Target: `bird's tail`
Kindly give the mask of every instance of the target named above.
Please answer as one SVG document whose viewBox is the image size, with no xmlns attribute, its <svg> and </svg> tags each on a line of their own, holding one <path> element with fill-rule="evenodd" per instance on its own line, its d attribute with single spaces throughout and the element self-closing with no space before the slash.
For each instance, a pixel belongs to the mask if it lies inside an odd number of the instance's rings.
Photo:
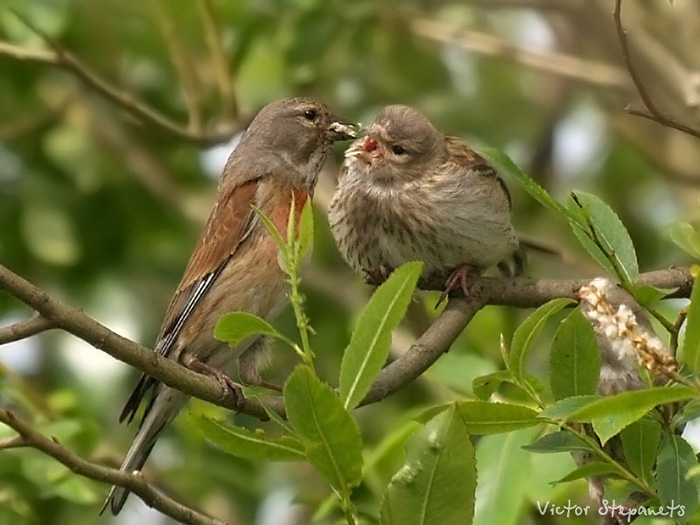
<svg viewBox="0 0 700 525">
<path fill-rule="evenodd" d="M 155 395 L 147 407 L 140 427 L 120 468 L 124 472 L 132 472 L 141 469 L 149 456 L 160 433 L 166 425 L 172 421 L 185 404 L 188 396 L 172 388 L 159 384 L 156 388 Z M 116 516 L 121 510 L 130 492 L 127 488 L 117 486 L 113 486 L 110 491 L 100 513 L 102 514 L 109 505 L 112 514 Z"/>
</svg>

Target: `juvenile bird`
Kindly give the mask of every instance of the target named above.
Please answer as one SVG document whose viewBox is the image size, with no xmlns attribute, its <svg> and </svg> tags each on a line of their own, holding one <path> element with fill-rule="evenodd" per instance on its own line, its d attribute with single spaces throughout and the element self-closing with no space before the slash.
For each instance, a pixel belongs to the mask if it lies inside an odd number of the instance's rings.
<svg viewBox="0 0 700 525">
<path fill-rule="evenodd" d="M 442 135 L 418 110 L 402 105 L 393 105 L 382 109 L 364 137 L 353 143 L 346 152 L 336 191 L 329 209 L 329 222 L 341 255 L 355 271 L 363 273 L 367 282 L 375 284 L 384 280 L 390 271 L 408 261 L 418 260 L 424 263 L 422 278 L 447 276 L 446 294 L 459 284 L 466 296 L 468 278 L 513 256 L 519 245 L 510 222 L 510 197 L 504 182 L 484 159 L 458 139 Z"/>
<path fill-rule="evenodd" d="M 265 343 L 262 338 L 246 340 L 234 350 L 213 338 L 214 327 L 220 317 L 230 311 L 245 311 L 269 320 L 277 315 L 287 302 L 287 279 L 277 263 L 278 246 L 250 205 L 255 205 L 285 234 L 293 198 L 297 215 L 313 193 L 318 176 L 333 142 L 350 138 L 351 128 L 338 122 L 324 105 L 305 98 L 294 98 L 274 102 L 262 109 L 253 120 L 225 166 L 214 208 L 169 306 L 154 351 L 197 371 L 214 375 L 225 388 L 237 393 L 237 388 L 220 369 L 238 355 L 240 379 L 247 384 L 268 385 L 258 374 L 258 362 Z M 129 472 L 141 469 L 163 428 L 172 421 L 188 399 L 187 395 L 144 375 L 139 382 L 120 415 L 120 421 L 133 419 L 144 396 L 151 393 L 140 427 L 120 469 Z M 119 513 L 129 493 L 122 487 L 112 487 L 106 502 L 114 515 Z"/>
</svg>

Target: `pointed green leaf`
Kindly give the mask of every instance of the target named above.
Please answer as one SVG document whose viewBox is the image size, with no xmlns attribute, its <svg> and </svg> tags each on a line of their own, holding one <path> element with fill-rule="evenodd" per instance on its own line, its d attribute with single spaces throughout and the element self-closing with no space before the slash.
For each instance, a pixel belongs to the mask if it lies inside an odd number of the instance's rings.
<svg viewBox="0 0 700 525">
<path fill-rule="evenodd" d="M 650 418 L 643 418 L 638 421 L 631 424 L 622 430 L 620 434 L 626 461 L 632 471 L 644 480 L 650 479 L 652 471 L 658 452 L 659 445 L 661 437 L 661 428 L 658 422 Z"/>
<path fill-rule="evenodd" d="M 374 293 L 360 316 L 348 346 L 345 351 L 341 364 L 339 384 L 340 395 L 346 409 L 354 408 L 361 402 L 374 380 L 386 361 L 391 343 L 391 333 L 403 317 L 410 302 L 423 266 L 421 262 L 409 262 L 394 271 L 390 276 Z"/>
<path fill-rule="evenodd" d="M 679 512 L 674 519 L 678 523 L 685 523 L 698 507 L 698 489 L 696 483 L 686 477 L 690 469 L 697 465 L 697 460 L 690 445 L 679 436 L 673 435 L 664 438 L 660 447 L 657 461 L 656 474 L 657 487 L 659 498 L 662 504 L 669 508 L 674 505 L 677 510 L 679 505 L 683 507 L 683 516 Z"/>
<path fill-rule="evenodd" d="M 600 462 L 590 462 L 576 469 L 560 479 L 552 483 L 555 484 L 559 484 L 597 475 L 605 475 L 614 474 L 618 472 L 613 466 L 608 463 Z"/>
<path fill-rule="evenodd" d="M 553 395 L 558 400 L 569 397 L 592 394 L 596 393 L 600 370 L 600 354 L 592 327 L 582 314 L 578 307 L 563 321 L 554 336 L 550 356 L 550 383 Z"/>
<path fill-rule="evenodd" d="M 544 435 L 531 444 L 522 447 L 526 450 L 535 453 L 555 453 L 577 451 L 589 451 L 590 447 L 582 440 L 577 436 L 566 431 L 559 431 Z"/>
<path fill-rule="evenodd" d="M 593 422 L 595 427 L 595 419 L 610 418 L 611 422 L 609 427 L 618 427 L 618 432 L 627 425 L 637 420 L 657 405 L 690 399 L 696 396 L 695 391 L 686 387 L 676 386 L 635 390 L 601 398 L 576 410 L 568 415 L 567 419 L 571 421 L 584 422 Z"/>
<path fill-rule="evenodd" d="M 537 418 L 537 413 L 533 410 L 523 406 L 504 403 L 495 403 L 474 400 L 458 402 L 457 406 L 469 433 L 477 435 L 503 433 L 533 426 L 542 423 Z"/>
<path fill-rule="evenodd" d="M 282 251 L 286 251 L 286 244 L 279 231 L 272 221 L 257 207 L 251 204 L 251 208 L 252 208 L 254 212 L 263 223 L 265 227 L 272 236 L 278 246 Z"/>
<path fill-rule="evenodd" d="M 385 492 L 381 507 L 381 517 L 383 525 L 458 525 L 471 522 L 474 511 L 474 494 L 476 483 L 476 473 L 474 452 L 468 432 L 456 406 L 440 413 L 432 419 L 407 442 L 405 464 L 394 476 Z"/>
<path fill-rule="evenodd" d="M 679 221 L 671 225 L 669 232 L 672 241 L 687 253 L 696 259 L 700 259 L 700 235 L 691 224 L 683 221 Z"/>
<path fill-rule="evenodd" d="M 670 294 L 675 292 L 678 288 L 659 288 L 645 284 L 637 284 L 634 289 L 634 298 L 643 306 L 651 306 Z"/>
<path fill-rule="evenodd" d="M 302 210 L 299 220 L 299 231 L 298 240 L 300 247 L 300 252 L 299 254 L 300 260 L 303 260 L 311 248 L 313 242 L 314 230 L 313 207 L 311 199 L 308 198 Z"/>
<path fill-rule="evenodd" d="M 292 373 L 284 385 L 284 396 L 288 419 L 299 439 L 305 447 L 307 459 L 329 484 L 339 491 L 348 493 L 350 488 L 359 484 L 362 477 L 362 442 L 356 422 L 344 408 L 342 402 L 329 386 L 318 379 L 308 367 L 300 364 Z"/>
<path fill-rule="evenodd" d="M 503 152 L 494 148 L 488 148 L 483 151 L 487 156 L 501 167 L 506 172 L 518 181 L 529 194 L 542 205 L 551 210 L 566 217 L 571 221 L 580 222 L 580 217 L 552 198 L 546 190 L 527 175 Z"/>
<path fill-rule="evenodd" d="M 519 525 L 522 521 L 523 509 L 527 504 L 527 493 L 531 480 L 530 454 L 521 448 L 532 439 L 534 433 L 532 429 L 526 429 L 504 434 L 485 436 L 479 439 L 476 449 L 477 464 L 479 475 L 476 496 L 478 503 L 472 525 Z M 462 524 L 469 523 L 468 521 L 456 522 Z"/>
<path fill-rule="evenodd" d="M 254 431 L 232 425 L 225 421 L 219 420 L 203 415 L 192 415 L 193 420 L 206 439 L 219 448 L 237 457 L 252 459 L 262 459 L 274 461 L 302 461 L 306 459 L 304 448 L 298 440 L 291 436 L 283 436 L 279 438 L 269 438 L 262 430 Z"/>
<path fill-rule="evenodd" d="M 615 275 L 624 282 L 633 283 L 638 279 L 639 272 L 636 254 L 632 241 L 624 225 L 615 212 L 603 201 L 598 196 L 581 191 L 576 191 L 571 193 L 575 203 L 583 218 L 592 230 L 599 245 L 615 268 Z"/>
<path fill-rule="evenodd" d="M 230 347 L 234 348 L 239 345 L 242 341 L 252 336 L 264 335 L 273 337 L 286 343 L 292 347 L 296 346 L 294 342 L 276 329 L 265 320 L 251 313 L 237 311 L 239 312 L 231 312 L 222 316 L 217 323 L 214 332 L 214 337 L 219 340 L 227 343 Z"/>
<path fill-rule="evenodd" d="M 615 267 L 598 245 L 594 243 L 579 225 L 571 224 L 572 231 L 579 242 L 594 260 L 612 276 L 616 276 L 617 274 Z"/>
<path fill-rule="evenodd" d="M 560 422 L 567 421 L 570 415 L 583 407 L 587 406 L 601 398 L 601 396 L 595 395 L 585 395 L 581 396 L 576 396 L 563 399 L 544 409 L 539 415 L 540 418 L 545 419 L 549 419 Z"/>
<path fill-rule="evenodd" d="M 682 363 L 687 365 L 693 374 L 697 375 L 700 371 L 700 277 L 696 276 L 690 298 L 690 304 L 688 308 L 686 322 L 684 339 L 680 358 Z"/>
<path fill-rule="evenodd" d="M 575 302 L 567 298 L 556 298 L 541 306 L 526 319 L 516 330 L 513 337 L 509 358 L 509 367 L 514 376 L 518 379 L 522 379 L 525 372 L 525 364 L 530 351 L 535 341 L 549 318 L 560 311 L 567 306 Z"/>
</svg>

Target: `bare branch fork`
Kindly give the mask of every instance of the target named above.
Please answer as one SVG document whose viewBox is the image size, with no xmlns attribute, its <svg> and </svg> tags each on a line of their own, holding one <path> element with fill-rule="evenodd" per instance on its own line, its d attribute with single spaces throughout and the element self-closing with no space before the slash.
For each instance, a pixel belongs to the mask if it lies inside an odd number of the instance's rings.
<svg viewBox="0 0 700 525">
<path fill-rule="evenodd" d="M 628 113 L 655 121 L 663 125 L 680 131 L 697 138 L 700 139 L 700 130 L 687 125 L 664 113 L 659 109 L 648 92 L 637 70 L 632 61 L 626 33 L 621 20 L 621 8 L 622 0 L 615 0 L 615 5 L 613 13 L 613 17 L 624 63 L 646 109 L 639 109 L 629 106 L 625 109 Z"/>
<path fill-rule="evenodd" d="M 77 456 L 61 445 L 56 438 L 49 439 L 35 430 L 27 423 L 16 417 L 14 413 L 8 410 L 0 410 L 0 421 L 6 425 L 17 431 L 18 435 L 0 442 L 0 450 L 11 448 L 28 447 L 34 448 L 55 459 L 77 474 L 91 479 L 125 487 L 137 495 L 148 505 L 157 509 L 180 522 L 191 525 L 227 525 L 224 521 L 209 517 L 183 505 L 165 495 L 146 482 L 140 472 L 129 473 L 106 467 L 87 461 Z"/>
<path fill-rule="evenodd" d="M 77 57 L 58 43 L 58 42 L 20 13 L 13 10 L 14 15 L 32 31 L 44 40 L 51 49 L 50 51 L 37 51 L 28 49 L 5 42 L 0 42 L 0 56 L 7 56 L 20 61 L 33 62 L 65 70 L 87 87 L 144 123 L 167 132 L 180 139 L 192 143 L 205 146 L 225 142 L 243 128 L 241 121 L 227 124 L 224 129 L 212 132 L 201 129 L 196 118 L 187 125 L 182 125 L 136 98 L 132 93 L 114 86 L 85 64 Z M 227 91 L 226 96 L 233 97 Z"/>
</svg>

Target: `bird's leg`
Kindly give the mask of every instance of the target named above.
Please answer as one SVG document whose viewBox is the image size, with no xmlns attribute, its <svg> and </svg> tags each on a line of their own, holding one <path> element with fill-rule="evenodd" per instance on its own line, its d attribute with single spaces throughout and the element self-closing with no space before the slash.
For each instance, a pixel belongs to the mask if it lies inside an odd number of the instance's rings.
<svg viewBox="0 0 700 525">
<path fill-rule="evenodd" d="M 384 264 L 380 264 L 378 267 L 372 268 L 363 268 L 364 277 L 364 281 L 368 284 L 374 286 L 378 286 L 385 282 L 391 273 L 392 270 Z"/>
<path fill-rule="evenodd" d="M 222 389 L 222 398 L 224 399 L 230 395 L 234 397 L 236 401 L 236 409 L 239 410 L 243 407 L 243 402 L 245 401 L 245 397 L 240 386 L 233 381 L 233 379 L 220 369 L 211 366 L 195 357 L 191 357 L 186 364 L 186 366 L 196 372 L 213 376 L 219 383 Z"/>
<path fill-rule="evenodd" d="M 445 288 L 436 305 L 436 308 L 445 300 L 458 284 L 465 298 L 469 295 L 468 282 L 468 276 L 479 273 L 474 266 L 467 264 L 463 264 L 451 272 L 445 284 Z"/>
</svg>

